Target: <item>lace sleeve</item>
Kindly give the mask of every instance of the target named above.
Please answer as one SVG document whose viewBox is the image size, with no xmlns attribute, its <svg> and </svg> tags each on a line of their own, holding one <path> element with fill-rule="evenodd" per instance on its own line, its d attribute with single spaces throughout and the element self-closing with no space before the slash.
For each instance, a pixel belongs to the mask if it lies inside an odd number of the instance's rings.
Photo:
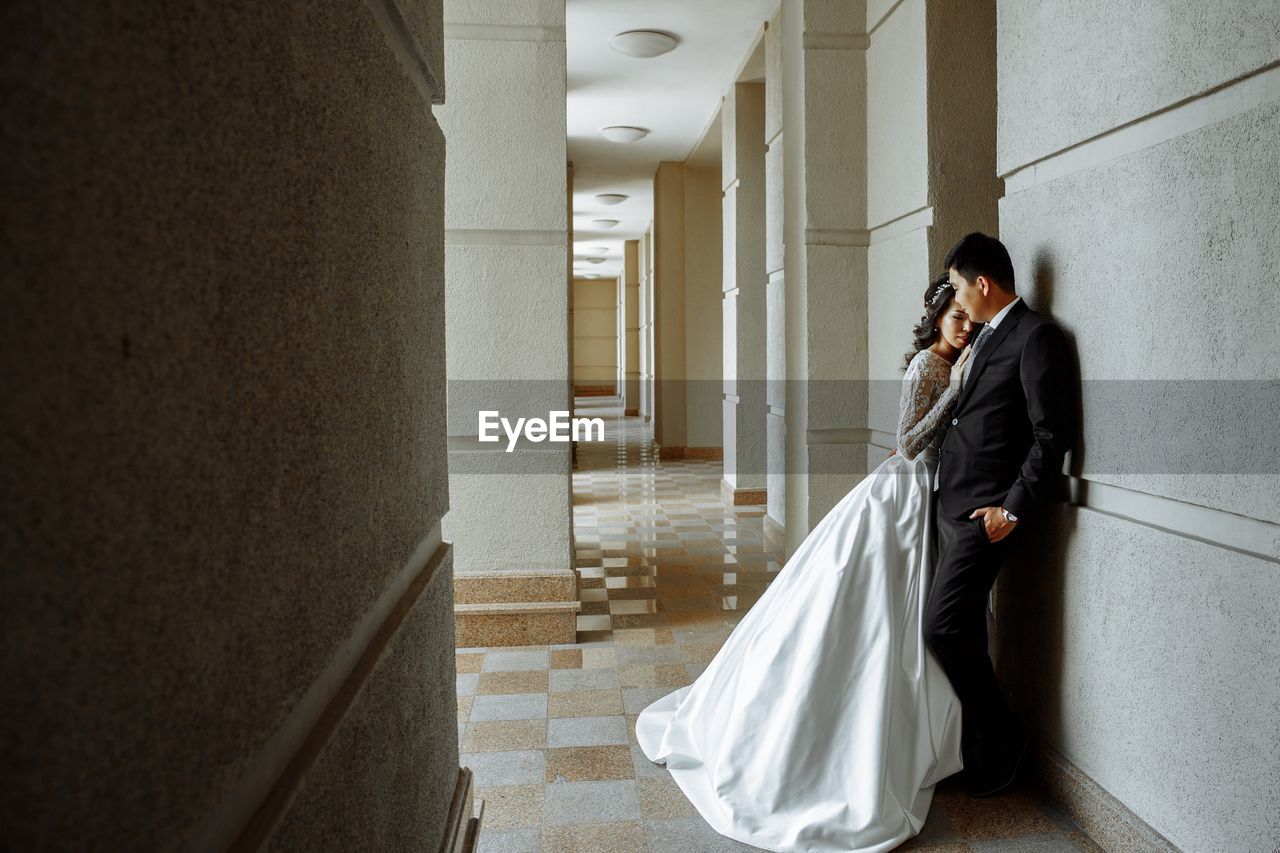
<svg viewBox="0 0 1280 853">
<path fill-rule="evenodd" d="M 945 418 L 958 396 L 958 392 L 951 388 L 949 369 L 931 359 L 922 352 L 912 362 L 903 381 L 897 437 L 898 452 L 908 460 L 913 459 L 930 445 L 944 423 Z"/>
</svg>

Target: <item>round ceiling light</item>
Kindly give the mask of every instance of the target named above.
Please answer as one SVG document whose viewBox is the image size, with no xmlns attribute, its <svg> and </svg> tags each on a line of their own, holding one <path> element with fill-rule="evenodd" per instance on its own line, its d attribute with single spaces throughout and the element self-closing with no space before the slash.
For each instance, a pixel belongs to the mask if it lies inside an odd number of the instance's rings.
<svg viewBox="0 0 1280 853">
<path fill-rule="evenodd" d="M 611 219 L 596 219 L 591 221 L 592 225 L 598 228 L 607 229 L 615 227 L 619 224 L 619 220 Z"/>
<path fill-rule="evenodd" d="M 653 58 L 674 50 L 678 43 L 677 39 L 665 32 L 645 30 L 635 30 L 617 33 L 610 41 L 610 46 L 615 50 L 626 55 L 638 58 Z"/>
<path fill-rule="evenodd" d="M 623 194 L 606 193 L 604 194 L 597 194 L 595 197 L 596 201 L 603 205 L 612 206 L 619 204 L 627 200 L 630 196 Z"/>
<path fill-rule="evenodd" d="M 594 257 L 588 259 L 588 262 L 592 264 L 600 264 L 605 262 L 606 258 L 598 258 Z"/>
<path fill-rule="evenodd" d="M 629 126 L 609 126 L 600 128 L 599 132 L 606 140 L 617 143 L 633 143 L 647 136 L 649 131 L 644 128 Z"/>
<path fill-rule="evenodd" d="M 606 253 L 609 251 L 608 247 L 599 246 L 595 247 L 591 247 L 590 251 L 595 252 L 602 253 Z"/>
</svg>

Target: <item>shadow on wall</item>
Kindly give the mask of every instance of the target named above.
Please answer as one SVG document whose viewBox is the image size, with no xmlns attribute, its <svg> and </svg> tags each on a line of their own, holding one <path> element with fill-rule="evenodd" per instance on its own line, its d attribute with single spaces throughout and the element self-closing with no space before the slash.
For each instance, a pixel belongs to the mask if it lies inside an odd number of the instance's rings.
<svg viewBox="0 0 1280 853">
<path fill-rule="evenodd" d="M 1031 730 L 1055 746 L 1062 741 L 1064 696 L 1063 667 L 1066 638 L 1065 607 L 1068 584 L 1068 550 L 1076 524 L 1076 513 L 1069 503 L 1068 481 L 1064 476 L 1058 497 L 1045 509 L 1001 571 L 996 589 L 996 641 L 999 681 L 1009 695 L 1012 707 L 1020 714 Z M 1070 360 L 1068 393 L 1073 393 L 1077 442 L 1066 457 L 1069 474 L 1079 476 L 1081 460 L 1082 391 L 1076 337 L 1068 326 L 1055 318 L 1063 330 Z M 1022 295 L 1037 312 L 1053 318 L 1055 278 L 1052 258 L 1043 250 L 1035 258 L 1031 287 Z"/>
</svg>

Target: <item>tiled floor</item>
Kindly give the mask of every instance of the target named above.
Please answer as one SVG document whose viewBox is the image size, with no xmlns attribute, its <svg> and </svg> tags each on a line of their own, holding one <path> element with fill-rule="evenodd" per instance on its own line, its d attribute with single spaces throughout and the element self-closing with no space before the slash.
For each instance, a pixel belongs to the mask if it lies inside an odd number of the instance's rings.
<svg viewBox="0 0 1280 853">
<path fill-rule="evenodd" d="M 726 507 L 719 495 L 721 462 L 699 460 L 657 461 L 648 427 L 637 418 L 622 418 L 617 398 L 579 398 L 576 414 L 603 417 L 616 443 L 579 443 L 579 465 L 573 476 L 577 564 L 583 605 L 576 644 L 457 650 L 460 763 L 473 769 L 485 807 L 480 851 L 547 851 L 559 853 L 746 851 L 757 849 L 720 836 L 703 821 L 662 766 L 651 763 L 635 744 L 635 717 L 649 702 L 695 679 L 782 564 L 781 548 L 763 537 L 762 507 Z M 1022 790 L 990 800 L 974 800 L 944 782 L 921 835 L 898 849 L 926 851 L 1063 851 L 1098 850 L 1075 825 Z"/>
</svg>

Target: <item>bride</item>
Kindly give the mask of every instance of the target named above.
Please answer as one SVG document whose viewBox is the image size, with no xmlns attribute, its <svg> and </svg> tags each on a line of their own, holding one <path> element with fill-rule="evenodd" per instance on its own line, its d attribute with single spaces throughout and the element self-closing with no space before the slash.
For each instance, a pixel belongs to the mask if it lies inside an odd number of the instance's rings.
<svg viewBox="0 0 1280 853">
<path fill-rule="evenodd" d="M 936 782 L 960 770 L 960 702 L 922 638 L 922 621 L 935 549 L 932 500 L 937 454 L 969 352 L 971 325 L 945 275 L 931 283 L 903 382 L 896 451 L 843 498 L 809 534 L 696 680 L 645 707 L 636 721 L 636 739 L 649 760 L 665 764 L 676 782 L 710 825 L 725 836 L 772 851 L 888 851 L 922 830 Z"/>
</svg>

